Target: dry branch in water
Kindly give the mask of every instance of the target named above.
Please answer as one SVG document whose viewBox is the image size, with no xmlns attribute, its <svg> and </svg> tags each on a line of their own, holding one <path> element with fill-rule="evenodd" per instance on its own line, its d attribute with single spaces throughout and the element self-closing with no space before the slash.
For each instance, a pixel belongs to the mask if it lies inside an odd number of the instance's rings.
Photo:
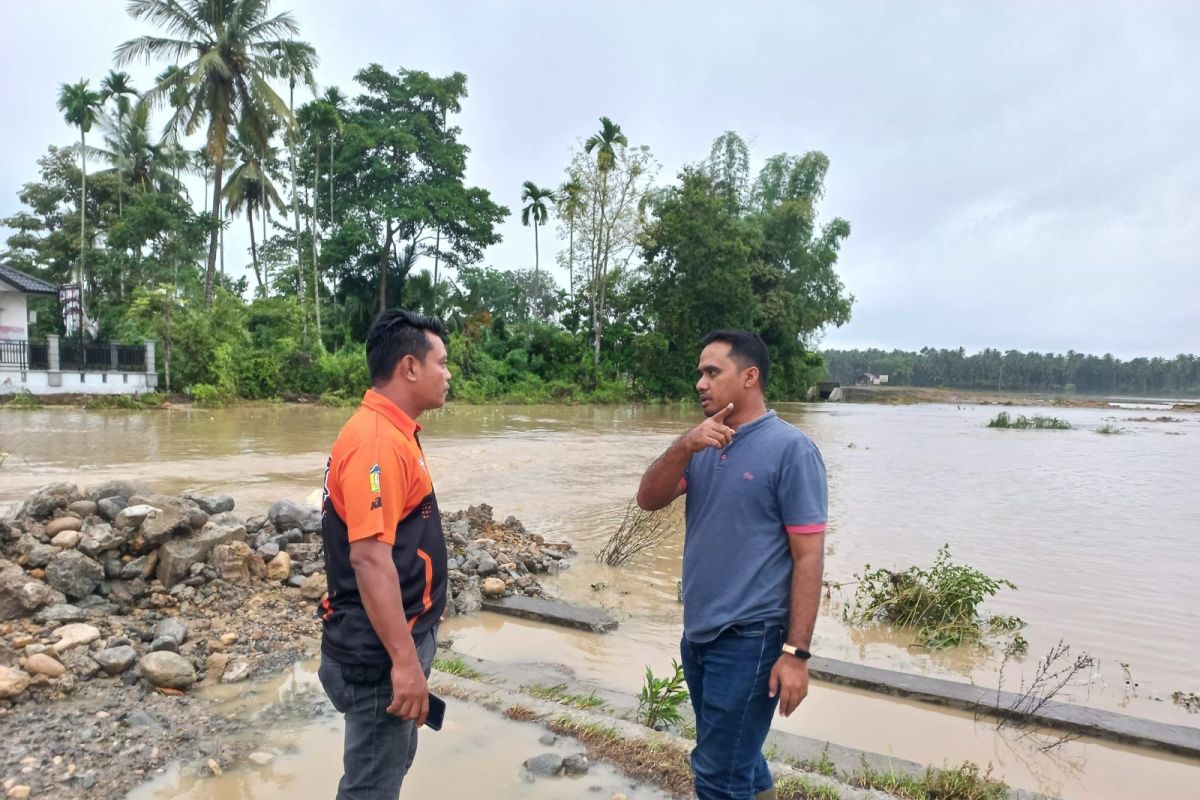
<svg viewBox="0 0 1200 800">
<path fill-rule="evenodd" d="M 639 507 L 634 499 L 627 506 L 624 517 L 619 527 L 596 556 L 597 560 L 610 566 L 620 566 L 639 553 L 655 546 L 671 536 L 675 529 L 675 512 L 671 511 L 672 506 L 656 511 L 647 511 Z"/>
</svg>

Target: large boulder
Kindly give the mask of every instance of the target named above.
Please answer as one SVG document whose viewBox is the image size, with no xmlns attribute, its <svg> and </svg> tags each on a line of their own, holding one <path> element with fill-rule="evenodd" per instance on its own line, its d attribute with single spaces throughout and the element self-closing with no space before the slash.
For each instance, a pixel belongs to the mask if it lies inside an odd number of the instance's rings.
<svg viewBox="0 0 1200 800">
<path fill-rule="evenodd" d="M 128 506 L 128 501 L 123 497 L 118 495 L 112 497 L 104 498 L 98 501 L 98 512 L 102 517 L 110 522 L 114 522 L 122 511 Z"/>
<path fill-rule="evenodd" d="M 235 504 L 233 498 L 227 495 L 218 495 L 208 496 L 189 493 L 184 495 L 184 499 L 188 500 L 194 503 L 202 510 L 210 515 L 224 513 L 233 511 Z"/>
<path fill-rule="evenodd" d="M 99 559 L 100 554 L 109 551 L 119 551 L 125 543 L 126 538 L 123 532 L 106 523 L 101 523 L 90 527 L 85 531 L 83 537 L 77 546 L 78 550 L 95 559 Z"/>
<path fill-rule="evenodd" d="M 88 596 L 97 588 L 104 577 L 104 569 L 99 563 L 76 550 L 67 550 L 59 553 L 52 558 L 46 569 L 46 580 L 50 585 L 70 598 L 78 600 Z"/>
<path fill-rule="evenodd" d="M 133 647 L 128 645 L 123 645 L 102 650 L 94 655 L 94 659 L 107 674 L 114 675 L 124 672 L 132 666 L 137 660 L 137 654 Z"/>
<path fill-rule="evenodd" d="M 158 514 L 149 514 L 141 522 L 130 541 L 131 547 L 135 555 L 143 554 L 178 536 L 185 536 L 204 527 L 208 520 L 208 515 L 197 506 L 179 498 L 162 495 L 136 495 L 130 499 L 131 506 L 121 513 L 128 518 L 131 507 L 149 506 L 158 510 Z"/>
<path fill-rule="evenodd" d="M 285 581 L 291 576 L 291 558 L 287 552 L 280 552 L 266 565 L 266 576 L 269 581 Z"/>
<path fill-rule="evenodd" d="M 156 687 L 184 690 L 193 685 L 196 680 L 195 669 L 190 660 L 176 653 L 165 651 L 159 651 L 146 654 L 139 663 L 139 669 L 146 680 Z"/>
<path fill-rule="evenodd" d="M 53 537 L 62 532 L 67 531 L 79 531 L 82 527 L 82 521 L 79 517 L 72 515 L 66 515 L 49 521 L 45 526 L 45 532 L 47 536 Z"/>
<path fill-rule="evenodd" d="M 289 529 L 296 528 L 306 532 L 314 532 L 320 530 L 320 512 L 316 509 L 300 505 L 289 500 L 280 500 L 271 505 L 268 511 L 268 519 L 277 531 L 285 531 Z M 313 521 L 314 514 L 317 520 L 314 528 Z"/>
<path fill-rule="evenodd" d="M 23 503 L 18 512 L 17 517 L 26 516 L 36 519 L 45 519 L 51 517 L 56 510 L 65 509 L 69 503 L 82 499 L 78 486 L 71 483 L 56 483 L 44 487 L 33 494 Z"/>
<path fill-rule="evenodd" d="M 231 583 L 240 584 L 247 584 L 252 576 L 261 577 L 265 574 L 265 566 L 261 558 L 243 541 L 234 541 L 229 543 L 215 546 L 209 558 L 209 563 L 217 572 L 221 579 Z"/>
<path fill-rule="evenodd" d="M 19 696 L 29 686 L 30 676 L 22 670 L 7 666 L 0 665 L 0 699 L 10 699 Z"/>
<path fill-rule="evenodd" d="M 84 623 L 70 623 L 55 630 L 54 635 L 58 638 L 53 646 L 56 653 L 62 653 L 77 647 L 88 645 L 100 638 L 101 634 L 98 628 L 92 625 Z"/>
<path fill-rule="evenodd" d="M 187 576 L 192 565 L 206 561 L 214 547 L 236 541 L 245 542 L 246 534 L 244 526 L 239 520 L 231 519 L 221 515 L 219 522 L 209 521 L 199 533 L 169 540 L 158 549 L 158 561 L 156 576 L 168 589 Z"/>
<path fill-rule="evenodd" d="M 48 605 L 64 602 L 65 598 L 62 593 L 40 581 L 27 575 L 21 568 L 7 561 L 0 561 L 0 620 L 7 620 L 29 615 Z"/>
<path fill-rule="evenodd" d="M 119 497 L 127 503 L 131 497 L 144 493 L 143 489 L 127 481 L 121 480 L 114 480 L 102 484 L 89 490 L 88 497 L 98 503 L 104 499 Z"/>
</svg>

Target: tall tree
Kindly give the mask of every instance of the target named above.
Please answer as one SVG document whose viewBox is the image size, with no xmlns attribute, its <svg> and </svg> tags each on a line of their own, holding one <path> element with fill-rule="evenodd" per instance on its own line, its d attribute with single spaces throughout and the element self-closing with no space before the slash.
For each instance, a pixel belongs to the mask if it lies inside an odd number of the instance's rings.
<svg viewBox="0 0 1200 800">
<path fill-rule="evenodd" d="M 277 69 L 273 55 L 299 32 L 293 16 L 286 12 L 270 17 L 270 0 L 191 0 L 185 5 L 175 0 L 129 0 L 128 11 L 135 19 L 148 21 L 165 30 L 167 37 L 143 36 L 123 43 L 116 51 L 118 65 L 141 59 L 163 58 L 176 62 L 192 57 L 191 61 L 180 66 L 191 94 L 182 114 L 187 120 L 184 130 L 188 135 L 207 125 L 207 149 L 215 165 L 213 181 L 213 219 L 218 219 L 225 160 L 230 134 L 236 127 L 262 147 L 268 146 L 272 115 L 290 121 L 289 108 L 267 82 Z M 217 257 L 218 227 L 211 231 L 205 285 L 205 304 L 212 306 Z M 174 84 L 160 84 L 150 91 L 153 96 L 165 96 Z"/>
<path fill-rule="evenodd" d="M 577 218 L 584 205 L 583 201 L 584 187 L 577 178 L 573 177 L 562 184 L 557 192 L 555 201 L 560 218 L 566 222 L 568 230 L 568 248 L 567 252 L 568 272 L 568 292 L 573 302 L 575 281 L 574 274 L 574 238 Z"/>
<path fill-rule="evenodd" d="M 252 144 L 238 137 L 231 144 L 231 152 L 235 154 L 236 163 L 224 188 L 227 212 L 231 215 L 244 211 L 248 222 L 251 244 L 252 263 L 260 293 L 265 295 L 268 289 L 260 269 L 255 234 L 254 220 L 257 213 L 269 214 L 272 205 L 282 213 L 286 213 L 286 207 L 268 172 L 275 155 L 271 150 L 261 151 Z M 263 235 L 265 241 L 266 233 L 264 221 Z"/>
<path fill-rule="evenodd" d="M 524 181 L 522 188 L 521 202 L 525 204 L 521 211 L 521 221 L 524 226 L 528 227 L 532 224 L 534 230 L 535 244 L 535 283 L 540 270 L 540 261 L 538 241 L 538 228 L 546 223 L 549 218 L 549 205 L 555 201 L 555 195 L 552 189 L 539 187 L 531 181 Z"/>
<path fill-rule="evenodd" d="M 740 213 L 750 205 L 750 167 L 749 150 L 745 140 L 735 132 L 727 131 L 714 141 L 709 158 L 703 168 L 713 179 L 714 185 L 725 198 L 727 206 L 732 213 Z"/>
<path fill-rule="evenodd" d="M 619 126 L 607 117 L 601 117 L 601 129 L 585 141 L 582 157 L 577 157 L 569 172 L 584 184 L 588 200 L 589 211 L 584 240 L 588 266 L 588 289 L 593 337 L 593 368 L 598 370 L 606 315 L 610 275 L 616 259 L 618 268 L 625 266 L 634 254 L 644 198 L 655 167 L 653 159 L 646 148 L 629 149 L 627 138 Z"/>
<path fill-rule="evenodd" d="M 132 83 L 131 78 L 127 72 L 112 70 L 101 82 L 101 91 L 105 102 L 113 101 L 116 127 L 120 127 L 132 109 L 132 98 L 137 98 L 138 94 Z M 117 175 L 118 179 L 118 215 L 123 216 L 123 188 L 121 171 L 118 167 Z"/>
<path fill-rule="evenodd" d="M 305 42 L 283 42 L 273 53 L 275 73 L 288 83 L 288 107 L 291 118 L 286 128 L 285 139 L 288 149 L 290 171 L 289 178 L 292 188 L 292 202 L 297 270 L 303 262 L 300 223 L 296 157 L 299 135 L 298 126 L 295 117 L 295 89 L 298 84 L 304 84 L 315 94 L 318 88 L 315 77 L 315 70 L 319 63 L 319 59 L 314 48 Z M 319 304 L 314 296 L 314 304 L 318 318 L 317 329 L 320 337 Z M 314 289 L 316 288 L 315 261 L 314 262 Z"/>
<path fill-rule="evenodd" d="M 467 149 L 459 140 L 461 129 L 445 121 L 460 110 L 467 79 L 460 72 L 441 79 L 420 71 L 389 72 L 373 64 L 355 75 L 363 91 L 346 113 L 334 170 L 338 186 L 338 222 L 325 246 L 326 262 L 341 272 L 345 291 L 359 291 L 374 278 L 377 308 L 385 308 L 402 294 L 403 282 L 417 257 L 432 255 L 441 229 L 440 255 L 455 267 L 478 260 L 485 247 L 499 240 L 494 227 L 509 211 L 493 202 L 487 191 L 464 184 Z M 399 257 L 411 245 L 414 259 Z"/>
<path fill-rule="evenodd" d="M 312 300 L 318 341 L 321 341 L 320 293 L 321 283 L 318 261 L 320 233 L 319 223 L 321 156 L 324 145 L 328 142 L 330 155 L 328 167 L 330 200 L 328 223 L 332 224 L 333 192 L 334 173 L 332 159 L 334 137 L 343 125 L 342 113 L 345 100 L 336 87 L 329 87 L 323 95 L 302 107 L 298 113 L 297 125 L 313 158 L 312 186 L 312 197 L 309 209 L 309 227 L 311 252 Z M 299 283 L 303 287 L 305 280 L 301 274 Z"/>
<path fill-rule="evenodd" d="M 86 188 L 86 169 L 87 155 L 86 134 L 95 122 L 103 101 L 102 93 L 93 91 L 88 88 L 88 80 L 81 79 L 77 84 L 61 84 L 57 105 L 67 122 L 80 129 L 81 187 L 80 216 L 80 248 L 76 273 L 76 282 L 79 287 L 81 308 L 83 308 L 83 290 L 86 240 L 85 233 L 87 193 Z"/>
</svg>

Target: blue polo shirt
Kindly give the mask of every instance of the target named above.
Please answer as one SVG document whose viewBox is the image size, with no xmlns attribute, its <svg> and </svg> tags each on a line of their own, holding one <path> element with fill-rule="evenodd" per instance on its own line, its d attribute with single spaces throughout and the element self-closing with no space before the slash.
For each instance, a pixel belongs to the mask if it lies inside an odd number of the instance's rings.
<svg viewBox="0 0 1200 800">
<path fill-rule="evenodd" d="M 792 562 L 787 537 L 822 533 L 826 529 L 828 501 L 826 471 L 818 448 L 804 433 L 770 412 L 738 428 L 731 445 L 722 449 L 708 448 L 693 455 L 683 477 L 686 494 L 686 530 L 683 563 L 684 636 L 697 643 L 710 642 L 732 625 L 773 621 L 788 624 Z"/>
</svg>

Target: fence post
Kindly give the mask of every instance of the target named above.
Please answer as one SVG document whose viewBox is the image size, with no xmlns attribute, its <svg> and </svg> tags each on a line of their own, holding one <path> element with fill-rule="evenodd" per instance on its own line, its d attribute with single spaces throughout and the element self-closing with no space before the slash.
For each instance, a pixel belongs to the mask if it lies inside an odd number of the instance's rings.
<svg viewBox="0 0 1200 800">
<path fill-rule="evenodd" d="M 158 384 L 157 377 L 155 351 L 155 341 L 148 338 L 145 342 L 145 381 L 148 389 L 156 389 Z"/>
<path fill-rule="evenodd" d="M 54 333 L 47 336 L 48 380 L 49 387 L 61 387 L 62 383 L 62 377 L 60 369 L 60 337 Z"/>
<path fill-rule="evenodd" d="M 110 371 L 118 371 L 118 345 L 115 343 L 110 343 Z"/>
</svg>

